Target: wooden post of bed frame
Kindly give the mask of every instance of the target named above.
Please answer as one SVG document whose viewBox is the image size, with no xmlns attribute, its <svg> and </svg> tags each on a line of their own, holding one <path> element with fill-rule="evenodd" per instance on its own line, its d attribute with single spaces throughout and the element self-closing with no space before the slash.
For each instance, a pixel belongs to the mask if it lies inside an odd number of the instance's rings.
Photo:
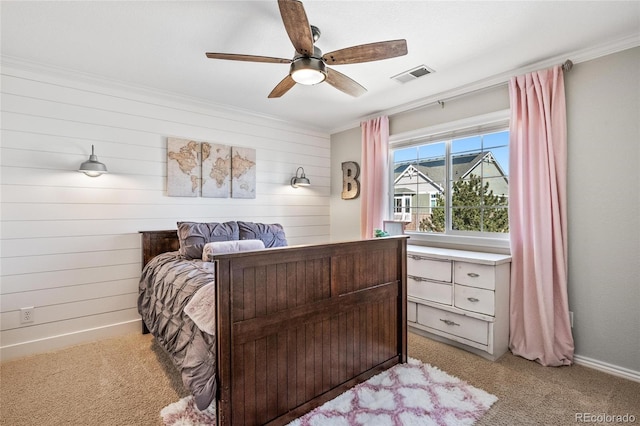
<svg viewBox="0 0 640 426">
<path fill-rule="evenodd" d="M 161 231 L 142 231 L 138 232 L 142 235 L 142 270 L 152 258 L 161 253 L 179 250 L 179 240 L 177 236 L 177 230 L 163 230 Z M 141 328 L 142 334 L 147 334 L 150 332 L 143 319 L 141 322 Z"/>
<path fill-rule="evenodd" d="M 142 266 L 143 268 L 152 258 L 161 253 L 179 250 L 179 240 L 177 236 L 177 230 L 163 230 L 161 231 L 139 231 L 142 236 Z"/>
</svg>

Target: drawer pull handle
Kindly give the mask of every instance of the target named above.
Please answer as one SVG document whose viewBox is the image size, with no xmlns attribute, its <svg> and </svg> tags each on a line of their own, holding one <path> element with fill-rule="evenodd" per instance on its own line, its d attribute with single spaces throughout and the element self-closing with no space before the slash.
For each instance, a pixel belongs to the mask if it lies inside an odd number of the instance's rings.
<svg viewBox="0 0 640 426">
<path fill-rule="evenodd" d="M 426 260 L 429 258 L 417 255 L 409 254 L 408 257 L 409 258 L 416 260 Z"/>
<path fill-rule="evenodd" d="M 443 322 L 447 325 L 452 326 L 458 326 L 461 324 L 456 323 L 453 321 L 446 319 L 441 319 L 439 320 Z"/>
<path fill-rule="evenodd" d="M 480 276 L 479 274 L 475 273 L 468 273 L 467 275 L 470 277 L 475 278 Z"/>
<path fill-rule="evenodd" d="M 422 277 L 415 276 L 411 275 L 407 275 L 408 278 L 418 282 L 428 281 L 428 280 Z"/>
<path fill-rule="evenodd" d="M 473 303 L 478 302 L 479 302 L 479 299 L 473 297 L 469 297 L 468 299 L 467 297 L 467 300 Z"/>
</svg>

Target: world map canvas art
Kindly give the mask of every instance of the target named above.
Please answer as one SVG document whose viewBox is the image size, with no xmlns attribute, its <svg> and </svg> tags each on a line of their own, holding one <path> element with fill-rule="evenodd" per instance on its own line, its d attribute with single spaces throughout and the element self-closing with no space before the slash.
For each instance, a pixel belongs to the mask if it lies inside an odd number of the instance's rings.
<svg viewBox="0 0 640 426">
<path fill-rule="evenodd" d="M 255 198 L 256 190 L 256 153 L 255 149 L 240 147 L 233 147 L 225 145 L 177 138 L 167 138 L 167 192 L 169 196 L 188 197 L 195 197 L 199 195 L 203 197 L 226 198 L 230 196 L 234 198 Z"/>
<path fill-rule="evenodd" d="M 232 178 L 231 183 L 231 191 L 233 198 L 255 198 L 256 166 L 256 153 L 254 149 L 237 147 L 232 147 L 231 174 Z"/>
<path fill-rule="evenodd" d="M 199 158 L 201 146 L 199 142 L 181 139 L 168 138 L 167 159 L 167 190 L 169 196 L 197 197 L 200 183 L 200 179 L 201 167 Z"/>
<path fill-rule="evenodd" d="M 201 189 L 203 197 L 227 198 L 231 192 L 231 163 L 232 159 L 230 146 L 202 142 L 202 182 Z"/>
</svg>

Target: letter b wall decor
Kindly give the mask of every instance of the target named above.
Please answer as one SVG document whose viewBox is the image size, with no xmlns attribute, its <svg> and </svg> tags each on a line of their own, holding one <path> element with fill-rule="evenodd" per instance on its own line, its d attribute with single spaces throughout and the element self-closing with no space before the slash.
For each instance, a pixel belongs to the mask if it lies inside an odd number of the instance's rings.
<svg viewBox="0 0 640 426">
<path fill-rule="evenodd" d="M 358 197 L 360 192 L 360 183 L 358 180 L 360 169 L 359 165 L 356 162 L 350 161 L 342 163 L 343 181 L 343 188 L 342 192 L 341 197 L 346 200 L 354 199 Z"/>
</svg>

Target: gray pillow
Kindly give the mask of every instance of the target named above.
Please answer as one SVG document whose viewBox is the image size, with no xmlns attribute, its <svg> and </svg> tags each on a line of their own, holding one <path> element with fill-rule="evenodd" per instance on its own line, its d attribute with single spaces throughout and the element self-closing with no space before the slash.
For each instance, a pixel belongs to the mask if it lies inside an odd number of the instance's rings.
<svg viewBox="0 0 640 426">
<path fill-rule="evenodd" d="M 180 244 L 180 254 L 188 259 L 202 259 L 202 254 L 204 245 L 210 242 L 239 240 L 239 230 L 237 222 L 231 220 L 230 222 L 218 223 L 179 222 L 177 231 Z"/>
<path fill-rule="evenodd" d="M 240 240 L 262 240 L 266 248 L 287 246 L 287 241 L 283 227 L 279 224 L 270 224 L 247 222 L 238 221 Z"/>
</svg>

